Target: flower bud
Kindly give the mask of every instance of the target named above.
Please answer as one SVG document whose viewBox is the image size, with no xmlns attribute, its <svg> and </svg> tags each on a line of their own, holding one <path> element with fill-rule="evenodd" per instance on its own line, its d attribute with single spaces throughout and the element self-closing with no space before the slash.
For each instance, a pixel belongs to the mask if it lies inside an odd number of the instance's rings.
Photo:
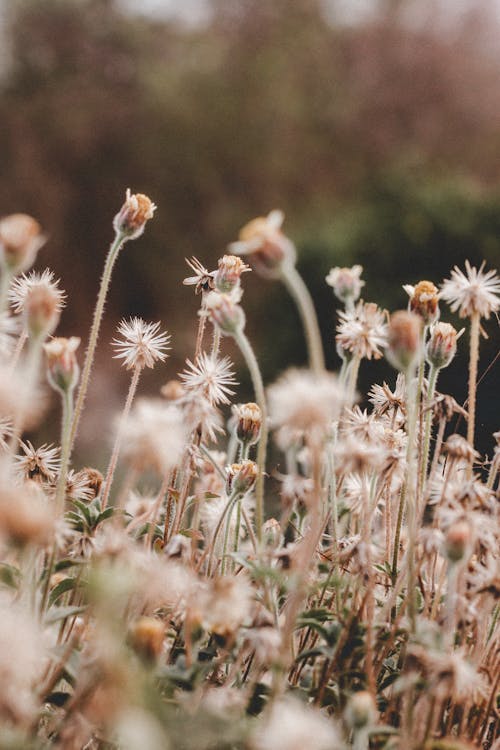
<svg viewBox="0 0 500 750">
<path fill-rule="evenodd" d="M 284 218 L 283 212 L 274 210 L 266 217 L 259 217 L 249 222 L 241 229 L 238 242 L 232 244 L 229 249 L 238 254 L 248 255 L 251 262 L 257 272 L 264 276 L 272 278 L 279 277 L 283 264 L 294 265 L 296 258 L 296 252 L 293 244 L 280 229 Z"/>
<path fill-rule="evenodd" d="M 256 403 L 250 402 L 249 403 L 236 405 L 234 408 L 234 414 L 237 420 L 236 429 L 236 435 L 239 441 L 245 446 L 254 444 L 258 442 L 262 424 L 262 415 L 260 407 Z"/>
<path fill-rule="evenodd" d="M 275 518 L 271 518 L 266 520 L 262 527 L 262 531 L 264 542 L 266 546 L 274 549 L 278 549 L 283 539 L 283 536 L 279 522 Z"/>
<path fill-rule="evenodd" d="M 244 495 L 254 486 L 258 473 L 258 468 L 256 463 L 247 459 L 238 464 L 233 464 L 227 467 L 227 488 L 229 493 Z"/>
<path fill-rule="evenodd" d="M 332 287 L 336 297 L 345 304 L 348 303 L 354 303 L 360 296 L 361 290 L 365 283 L 360 278 L 363 268 L 359 265 L 355 265 L 351 268 L 342 268 L 338 267 L 332 268 L 326 278 L 326 283 Z"/>
<path fill-rule="evenodd" d="M 119 212 L 114 218 L 113 225 L 116 232 L 122 235 L 127 239 L 134 239 L 139 237 L 143 233 L 147 221 L 153 217 L 156 206 L 145 194 L 131 194 L 130 189 L 127 189 L 125 202 Z"/>
<path fill-rule="evenodd" d="M 393 366 L 400 371 L 405 372 L 418 360 L 421 348 L 421 336 L 422 322 L 420 317 L 413 313 L 404 311 L 397 311 L 390 317 L 388 332 L 388 345 L 386 351 L 386 356 Z"/>
<path fill-rule="evenodd" d="M 232 255 L 224 255 L 218 262 L 218 269 L 215 275 L 214 283 L 217 290 L 222 293 L 229 294 L 239 286 L 241 274 L 250 270 L 249 266 L 242 261 L 238 256 Z"/>
<path fill-rule="evenodd" d="M 365 728 L 375 723 L 376 719 L 376 708 L 371 694 L 367 691 L 359 691 L 350 696 L 345 712 L 345 720 L 347 725 L 350 729 L 357 730 Z"/>
<path fill-rule="evenodd" d="M 410 297 L 409 304 L 409 310 L 418 315 L 423 319 L 425 325 L 430 325 L 436 321 L 439 317 L 439 304 L 438 289 L 432 282 L 423 280 L 414 287 L 411 285 L 404 285 L 403 287 Z"/>
<path fill-rule="evenodd" d="M 28 215 L 19 213 L 8 216 L 0 220 L 0 263 L 8 269 L 10 273 L 19 274 L 32 266 L 36 258 L 37 253 L 46 240 L 37 221 Z"/>
<path fill-rule="evenodd" d="M 165 628 L 164 623 L 155 618 L 145 616 L 138 619 L 131 627 L 129 631 L 129 643 L 136 652 L 148 662 L 154 662 L 160 656 L 162 649 L 165 632 Z"/>
<path fill-rule="evenodd" d="M 235 336 L 244 329 L 245 323 L 245 315 L 243 310 L 229 295 L 216 292 L 212 292 L 207 295 L 205 302 L 205 308 L 207 316 L 212 323 L 217 326 L 222 334 L 230 336 Z"/>
<path fill-rule="evenodd" d="M 50 335 L 55 329 L 59 323 L 61 311 L 61 296 L 59 290 L 49 285 L 37 285 L 28 290 L 25 298 L 23 314 L 25 318 L 27 330 L 32 338 L 44 338 Z"/>
<path fill-rule="evenodd" d="M 80 343 L 80 338 L 76 337 L 68 338 L 54 338 L 49 342 L 43 345 L 47 359 L 47 375 L 50 385 L 56 390 L 63 392 L 67 392 L 73 390 L 78 381 L 79 373 L 79 368 L 76 359 L 75 353 Z"/>
<path fill-rule="evenodd" d="M 465 520 L 459 520 L 449 528 L 445 538 L 445 550 L 448 560 L 453 563 L 457 563 L 470 555 L 472 539 L 472 531 L 469 523 Z"/>
<path fill-rule="evenodd" d="M 456 354 L 457 346 L 456 342 L 459 335 L 454 327 L 447 323 L 437 323 L 432 327 L 430 337 L 426 347 L 426 360 L 437 369 L 441 369 L 448 366 L 451 362 Z"/>
</svg>

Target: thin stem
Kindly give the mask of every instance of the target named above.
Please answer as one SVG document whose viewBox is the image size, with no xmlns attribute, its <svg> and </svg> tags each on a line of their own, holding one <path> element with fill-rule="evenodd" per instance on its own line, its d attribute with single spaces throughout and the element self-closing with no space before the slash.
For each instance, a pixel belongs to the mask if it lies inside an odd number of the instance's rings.
<svg viewBox="0 0 500 750">
<path fill-rule="evenodd" d="M 439 373 L 439 369 L 431 364 L 429 374 L 429 382 L 426 403 L 426 408 L 424 438 L 422 458 L 421 469 L 420 486 L 422 489 L 422 494 L 424 494 L 425 484 L 427 473 L 429 457 L 429 451 L 431 434 L 432 420 L 432 411 L 431 406 Z"/>
<path fill-rule="evenodd" d="M 303 324 L 308 350 L 310 367 L 314 372 L 318 374 L 324 371 L 325 367 L 323 349 L 317 317 L 312 299 L 308 289 L 294 265 L 285 265 L 282 267 L 281 278 L 286 287 L 296 304 Z"/>
<path fill-rule="evenodd" d="M 470 342 L 469 377 L 468 394 L 468 416 L 467 439 L 471 447 L 474 448 L 475 419 L 476 401 L 477 375 L 479 352 L 480 316 L 476 311 L 471 317 Z M 471 477 L 472 473 L 472 458 L 468 470 L 468 476 Z"/>
<path fill-rule="evenodd" d="M 0 316 L 4 313 L 8 306 L 8 292 L 13 275 L 11 271 L 4 265 L 0 276 Z"/>
<path fill-rule="evenodd" d="M 262 527 L 264 519 L 264 477 L 268 435 L 267 412 L 264 387 L 258 363 L 252 348 L 248 339 L 243 331 L 239 331 L 235 336 L 235 340 L 244 358 L 250 373 L 255 393 L 257 403 L 261 411 L 262 419 L 262 423 L 260 437 L 257 450 L 257 457 L 258 473 L 256 483 L 256 529 L 259 542 L 262 540 Z"/>
<path fill-rule="evenodd" d="M 93 320 L 79 389 L 75 407 L 71 432 L 71 436 L 70 447 L 72 447 L 75 439 L 83 407 L 89 384 L 90 376 L 95 354 L 106 299 L 110 283 L 112 271 L 118 254 L 127 238 L 122 234 L 117 232 L 111 245 L 106 259 L 96 304 L 94 311 Z"/>
<path fill-rule="evenodd" d="M 142 368 L 135 367 L 130 384 L 126 401 L 121 417 L 118 432 L 115 441 L 111 458 L 109 464 L 101 500 L 101 508 L 104 509 L 107 504 L 111 487 L 118 459 L 125 428 L 137 387 Z"/>
</svg>

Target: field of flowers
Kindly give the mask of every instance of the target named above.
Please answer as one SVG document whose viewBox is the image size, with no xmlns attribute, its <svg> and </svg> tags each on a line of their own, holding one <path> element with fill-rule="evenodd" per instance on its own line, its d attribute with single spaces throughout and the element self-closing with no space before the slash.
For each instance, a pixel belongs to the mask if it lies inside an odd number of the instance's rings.
<svg viewBox="0 0 500 750">
<path fill-rule="evenodd" d="M 168 356 L 170 337 L 160 323 L 134 318 L 121 321 L 109 351 L 131 375 L 128 393 L 116 423 L 114 444 L 98 468 L 74 466 L 72 457 L 85 404 L 113 269 L 127 243 L 142 235 L 157 208 L 146 195 L 128 193 L 113 222 L 114 236 L 105 262 L 89 337 L 82 356 L 79 337 L 54 337 L 66 296 L 51 270 L 31 271 L 46 240 L 38 221 L 22 213 L 0 219 L 0 750 L 100 750 L 369 750 L 500 749 L 499 487 L 500 431 L 493 435 L 489 457 L 475 451 L 476 392 L 484 367 L 478 368 L 481 337 L 499 335 L 500 279 L 494 269 L 456 266 L 440 287 L 428 279 L 407 287 L 408 309 L 390 313 L 363 299 L 362 267 L 332 268 L 326 279 L 339 306 L 335 342 L 342 365 L 339 373 L 327 372 L 313 301 L 297 269 L 295 245 L 282 230 L 283 215 L 277 210 L 246 225 L 213 271 L 192 257 L 184 284 L 200 299 L 195 349 L 182 372 L 153 396 L 141 395 L 141 375 L 146 368 L 160 368 Z M 245 332 L 243 285 L 249 271 L 285 285 L 298 307 L 309 352 L 309 369 L 287 369 L 271 386 L 263 384 L 257 355 Z M 439 390 L 439 374 L 454 358 L 459 346 L 468 352 L 468 399 L 464 405 Z M 372 385 L 363 410 L 357 387 L 359 367 L 385 356 L 394 367 L 393 382 Z M 223 348 L 226 338 L 233 339 L 251 376 L 255 401 L 240 404 L 233 365 Z M 61 404 L 61 427 L 50 445 L 31 442 L 44 422 L 49 386 Z M 448 323 L 445 304 L 464 321 L 462 331 Z"/>
</svg>

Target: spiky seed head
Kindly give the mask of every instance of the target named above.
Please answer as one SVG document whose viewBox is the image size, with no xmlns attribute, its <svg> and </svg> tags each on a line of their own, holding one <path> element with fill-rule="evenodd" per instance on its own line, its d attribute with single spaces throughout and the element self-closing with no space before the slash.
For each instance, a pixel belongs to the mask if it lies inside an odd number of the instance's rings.
<svg viewBox="0 0 500 750">
<path fill-rule="evenodd" d="M 32 338 L 45 338 L 53 333 L 59 322 L 61 311 L 61 301 L 59 289 L 56 291 L 51 284 L 38 284 L 31 287 L 27 292 L 24 305 L 24 314 L 26 327 L 29 333 Z"/>
<path fill-rule="evenodd" d="M 6 267 L 11 274 L 18 274 L 26 270 L 33 265 L 38 251 L 47 240 L 42 233 L 39 223 L 29 215 L 18 213 L 7 216 L 0 220 L 0 263 Z"/>
<path fill-rule="evenodd" d="M 114 219 L 113 224 L 115 231 L 123 236 L 127 240 L 138 238 L 144 231 L 145 226 L 148 220 L 152 219 L 157 206 L 151 201 L 149 197 L 141 193 L 133 194 L 127 188 L 125 201 L 120 210 Z"/>
<path fill-rule="evenodd" d="M 159 333 L 160 323 L 147 323 L 140 318 L 134 317 L 127 321 L 123 319 L 118 327 L 118 334 L 124 338 L 112 340 L 112 344 L 117 352 L 113 358 L 122 359 L 127 369 L 136 369 L 153 368 L 156 362 L 166 360 L 170 337 L 167 333 Z"/>
</svg>

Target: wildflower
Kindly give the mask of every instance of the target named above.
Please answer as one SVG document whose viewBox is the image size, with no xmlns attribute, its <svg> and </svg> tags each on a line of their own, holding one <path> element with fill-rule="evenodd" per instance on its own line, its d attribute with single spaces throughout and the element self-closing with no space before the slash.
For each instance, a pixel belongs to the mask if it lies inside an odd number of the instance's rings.
<svg viewBox="0 0 500 750">
<path fill-rule="evenodd" d="M 341 741 L 334 723 L 326 718 L 320 711 L 309 706 L 292 697 L 287 697 L 275 701 L 269 712 L 255 732 L 253 747 L 257 750 L 302 750 L 306 747 L 310 750 L 330 750 L 341 746 Z"/>
<path fill-rule="evenodd" d="M 252 445 L 258 442 L 262 424 L 262 414 L 260 408 L 256 403 L 251 402 L 249 403 L 235 405 L 233 408 L 233 413 L 236 419 L 236 435 L 239 441 L 244 445 Z"/>
<path fill-rule="evenodd" d="M 24 274 L 14 279 L 10 286 L 8 295 L 10 303 L 15 313 L 23 313 L 26 307 L 26 303 L 32 290 L 38 288 L 49 289 L 57 303 L 59 311 L 64 307 L 66 296 L 65 292 L 59 288 L 59 279 L 55 279 L 54 273 L 47 268 L 41 273 L 33 271 L 28 274 Z"/>
<path fill-rule="evenodd" d="M 134 317 L 128 321 L 122 320 L 117 329 L 122 338 L 111 341 L 117 352 L 113 358 L 123 359 L 127 369 L 136 369 L 153 368 L 156 361 L 164 361 L 167 356 L 166 352 L 169 348 L 170 335 L 164 333 L 159 333 L 160 323 L 146 323 L 140 318 Z"/>
<path fill-rule="evenodd" d="M 388 359 L 394 367 L 403 372 L 408 371 L 415 363 L 420 355 L 421 345 L 421 330 L 422 322 L 420 317 L 413 313 L 404 311 L 398 311 L 391 316 L 389 324 L 386 355 Z"/>
<path fill-rule="evenodd" d="M 66 487 L 65 494 L 67 499 L 78 500 L 88 503 L 95 499 L 102 483 L 102 474 L 96 470 L 90 469 L 84 469 L 78 472 L 70 470 L 66 478 Z M 99 483 L 97 474 L 101 478 Z"/>
<path fill-rule="evenodd" d="M 193 257 L 190 259 L 186 259 L 186 262 L 190 268 L 194 271 L 195 275 L 184 279 L 183 282 L 184 285 L 195 285 L 195 294 L 212 291 L 215 287 L 214 281 L 215 271 L 209 272 L 200 262 L 197 258 Z"/>
<path fill-rule="evenodd" d="M 333 421 L 338 418 L 342 405 L 344 396 L 343 391 L 334 375 L 330 373 L 316 375 L 307 370 L 290 369 L 281 376 L 279 380 L 268 388 L 269 409 L 270 419 L 274 428 L 285 427 L 293 431 L 298 431 L 309 438 L 314 439 L 325 435 L 330 429 Z"/>
<path fill-rule="evenodd" d="M 236 385 L 231 360 L 227 357 L 220 359 L 203 351 L 193 364 L 188 358 L 186 368 L 180 376 L 186 390 L 198 391 L 214 405 L 231 403 L 228 397 L 234 395 L 234 391 L 229 386 Z"/>
<path fill-rule="evenodd" d="M 465 329 L 462 329 L 459 334 L 454 327 L 447 323 L 437 323 L 432 327 L 429 339 L 426 346 L 426 359 L 430 364 L 439 369 L 446 367 L 451 363 L 456 353 L 457 346 L 456 341 Z"/>
<path fill-rule="evenodd" d="M 76 360 L 75 353 L 80 343 L 80 338 L 76 337 L 68 338 L 54 338 L 49 342 L 44 344 L 44 348 L 47 360 L 47 374 L 49 382 L 54 389 L 63 392 L 72 391 L 78 382 L 79 372 L 79 368 Z"/>
<path fill-rule="evenodd" d="M 165 624 L 156 618 L 144 616 L 135 621 L 131 626 L 129 630 L 129 642 L 133 649 L 148 662 L 154 662 L 161 654 L 165 632 Z"/>
<path fill-rule="evenodd" d="M 403 288 L 408 294 L 410 298 L 409 303 L 409 310 L 422 318 L 426 326 L 430 325 L 436 321 L 439 317 L 439 299 L 437 287 L 431 281 L 421 281 L 415 287 L 411 285 L 404 285 Z"/>
<path fill-rule="evenodd" d="M 373 359 L 379 359 L 382 355 L 380 349 L 387 345 L 387 333 L 386 312 L 379 309 L 375 303 L 365 303 L 361 300 L 353 310 L 339 312 L 340 323 L 337 327 L 336 341 L 343 350 L 351 353 L 360 358 Z"/>
<path fill-rule="evenodd" d="M 393 392 L 385 381 L 382 386 L 375 384 L 373 385 L 369 393 L 369 400 L 372 404 L 374 408 L 374 413 L 378 416 L 382 416 L 392 409 L 395 413 L 399 410 L 403 416 L 406 412 L 406 406 L 405 401 L 406 397 L 405 380 L 403 373 L 398 373 L 394 390 Z"/>
<path fill-rule="evenodd" d="M 273 210 L 265 217 L 259 217 L 246 224 L 241 230 L 239 236 L 239 241 L 230 244 L 229 250 L 236 255 L 248 255 L 251 262 L 257 272 L 264 276 L 272 278 L 279 274 L 283 265 L 293 265 L 297 257 L 293 243 L 284 234 L 281 229 L 284 218 L 284 213 L 278 210 Z"/>
<path fill-rule="evenodd" d="M 497 312 L 500 307 L 500 279 L 494 269 L 484 273 L 485 261 L 481 265 L 479 269 L 473 267 L 466 259 L 465 263 L 466 271 L 465 275 L 456 265 L 451 273 L 451 279 L 445 280 L 441 288 L 440 297 L 449 303 L 453 312 L 457 311 L 461 318 L 470 317 L 475 314 L 488 319 L 492 313 Z"/>
<path fill-rule="evenodd" d="M 235 494 L 244 494 L 251 490 L 255 483 L 258 473 L 258 468 L 256 463 L 250 460 L 246 459 L 239 463 L 232 464 L 226 468 L 228 491 Z"/>
<path fill-rule="evenodd" d="M 147 221 L 153 218 L 154 213 L 156 209 L 156 205 L 145 194 L 131 194 L 130 189 L 127 189 L 125 202 L 119 212 L 114 218 L 113 225 L 116 232 L 128 239 L 135 239 L 142 235 Z"/>
<path fill-rule="evenodd" d="M 53 482 L 59 470 L 59 457 L 60 449 L 44 443 L 37 450 L 28 439 L 26 442 L 20 441 L 20 445 L 25 455 L 17 455 L 15 459 L 18 471 L 27 479 L 34 479 L 41 482 Z"/>
<path fill-rule="evenodd" d="M 338 299 L 348 306 L 351 305 L 358 300 L 362 287 L 366 284 L 360 277 L 363 270 L 362 265 L 355 265 L 351 268 L 342 268 L 338 267 L 332 268 L 326 278 L 326 283 L 333 288 L 334 293 Z"/>
<path fill-rule="evenodd" d="M 246 264 L 238 257 L 234 255 L 225 255 L 218 260 L 218 269 L 215 273 L 215 287 L 219 292 L 230 294 L 237 302 L 241 296 L 240 281 L 242 273 L 250 271 L 250 267 Z"/>
<path fill-rule="evenodd" d="M 46 240 L 37 221 L 28 215 L 19 213 L 10 215 L 0 220 L 0 263 L 8 269 L 11 274 L 18 274 L 33 265 L 38 251 L 42 247 Z"/>
<path fill-rule="evenodd" d="M 230 336 L 235 336 L 243 330 L 245 325 L 245 315 L 243 310 L 229 295 L 216 292 L 212 292 L 207 297 L 205 301 L 205 313 L 211 322 L 216 325 L 222 334 Z"/>
</svg>

